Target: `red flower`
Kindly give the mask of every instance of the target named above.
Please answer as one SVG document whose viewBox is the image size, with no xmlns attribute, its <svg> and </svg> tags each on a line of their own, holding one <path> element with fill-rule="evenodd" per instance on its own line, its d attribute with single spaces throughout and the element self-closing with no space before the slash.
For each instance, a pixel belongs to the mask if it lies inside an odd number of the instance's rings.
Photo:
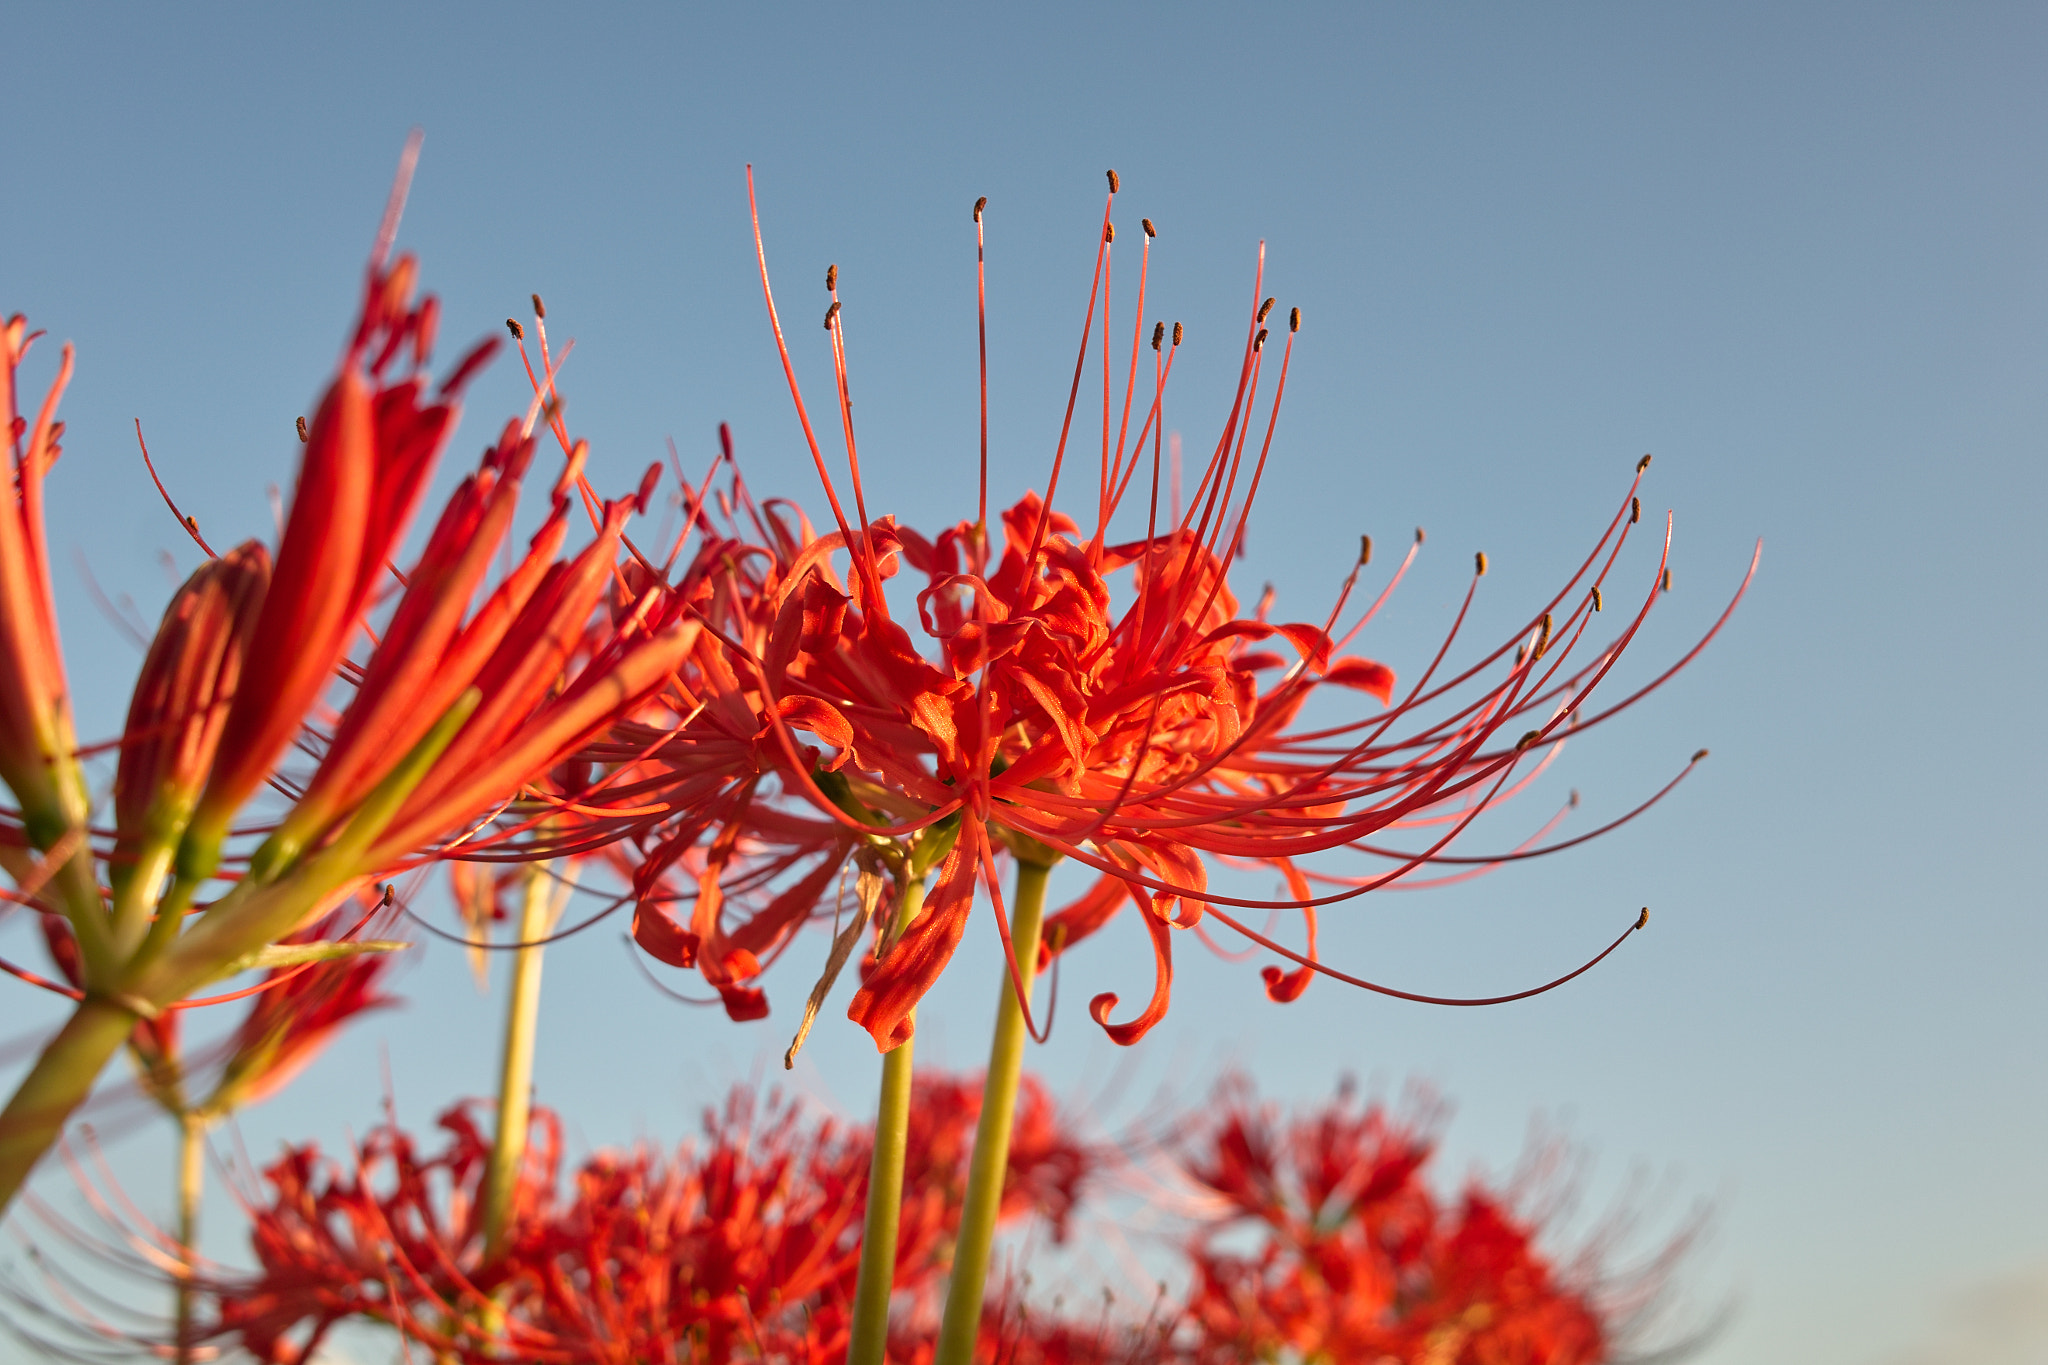
<svg viewBox="0 0 2048 1365">
<path fill-rule="evenodd" d="M 1397 1121 L 1377 1106 L 1359 1106 L 1347 1098 L 1282 1123 L 1240 1084 L 1219 1095 L 1221 1118 L 1197 1140 L 1186 1170 L 1223 1208 L 1188 1247 L 1194 1274 L 1182 1330 L 1190 1365 L 1224 1365 L 1290 1351 L 1304 1359 L 1428 1361 L 1429 1365 L 1586 1365 L 1607 1359 L 1616 1319 L 1585 1287 L 1566 1284 L 1534 1244 L 1538 1228 L 1514 1212 L 1501 1195 L 1475 1182 L 1453 1206 L 1441 1203 L 1421 1178 L 1437 1144 L 1425 1126 Z"/>
<path fill-rule="evenodd" d="M 918 921 L 885 951 L 849 1010 L 885 1050 L 909 1037 L 912 1011 L 957 947 L 978 885 L 987 884 L 1007 951 L 1011 946 L 994 859 L 1007 846 L 1041 861 L 1064 855 L 1097 871 L 1097 885 L 1047 925 L 1045 955 L 1067 950 L 1129 902 L 1143 918 L 1156 956 L 1152 998 L 1134 1018 L 1112 1023 L 1115 995 L 1098 996 L 1090 1011 L 1118 1043 L 1133 1043 L 1163 1016 L 1170 997 L 1172 930 L 1203 932 L 1211 919 L 1290 961 L 1265 970 L 1269 996 L 1292 1000 L 1315 973 L 1422 1000 L 1329 968 L 1315 957 L 1316 913 L 1433 865 L 1482 866 L 1552 850 L 1530 846 L 1492 857 L 1454 854 L 1451 844 L 1482 811 L 1517 791 L 1558 742 L 1639 699 L 1597 709 L 1593 697 L 1668 582 L 1661 554 L 1640 604 L 1612 640 L 1584 657 L 1585 639 L 1639 512 L 1634 485 L 1577 573 L 1510 638 L 1447 678 L 1443 664 L 1459 630 L 1399 700 L 1390 668 L 1343 652 L 1378 608 L 1344 616 L 1370 542 L 1332 608 L 1317 621 L 1273 623 L 1269 598 L 1245 616 L 1228 582 L 1271 451 L 1300 313 L 1292 313 L 1274 374 L 1268 298 L 1249 317 L 1231 409 L 1185 510 L 1161 506 L 1163 402 L 1182 330 L 1154 326 L 1151 396 L 1142 399 L 1136 362 L 1118 384 L 1108 357 L 1110 227 L 1107 207 L 1074 385 L 1044 498 L 1029 492 L 1002 517 L 1003 550 L 995 557 L 985 521 L 962 522 L 930 541 L 868 511 L 853 434 L 837 301 L 827 315 L 856 515 L 850 517 L 814 435 L 811 448 L 838 529 L 805 541 L 761 591 L 775 611 L 766 642 L 732 640 L 753 714 L 780 744 L 779 787 L 865 839 L 900 839 L 958 817 L 958 832 Z M 1104 405 L 1092 532 L 1053 508 L 1098 305 L 1102 308 Z M 921 656 L 880 588 L 904 559 L 927 576 L 917 607 L 936 659 Z M 1207 883 L 1210 860 L 1271 867 L 1290 891 L 1276 900 L 1216 893 Z M 704 814 L 707 878 L 746 837 L 738 809 Z M 1306 950 L 1285 947 L 1247 924 L 1243 909 L 1303 911 Z M 1341 723 L 1303 726 L 1295 718 L 1320 690 L 1377 703 Z M 1387 870 L 1363 878 L 1303 861 L 1327 854 L 1379 857 Z M 1110 534 L 1135 480 L 1150 466 L 1134 540 Z M 785 346 L 783 359 L 806 434 L 814 431 Z M 1142 355 L 1144 265 L 1131 356 Z M 806 731 L 830 756 L 799 746 L 789 732 Z M 1424 831 L 1412 848 L 1388 840 L 1402 830 Z M 1111 575 L 1131 575 L 1119 609 Z M 837 777 L 828 791 L 812 765 Z"/>
<path fill-rule="evenodd" d="M 495 344 L 477 346 L 436 386 L 427 378 L 439 304 L 414 297 L 415 261 L 387 256 L 405 181 L 401 177 L 339 370 L 306 428 L 300 476 L 275 560 L 255 541 L 200 569 L 175 597 L 147 659 L 119 748 L 114 839 L 94 843 L 49 601 L 39 490 L 62 431 L 53 414 L 69 359 L 33 427 L 13 417 L 15 371 L 28 342 L 19 318 L 0 330 L 15 498 L 0 522 L 0 771 L 20 804 L 18 816 L 0 815 L 0 856 L 18 881 L 17 899 L 66 918 L 76 947 L 78 984 L 68 987 L 1 965 L 79 1002 L 0 1116 L 0 1205 L 4 1205 L 126 1035 L 303 928 L 366 882 L 439 855 L 450 840 L 472 851 L 517 844 L 527 813 L 515 812 L 509 829 L 486 829 L 522 796 L 541 804 L 547 775 L 665 682 L 692 644 L 675 596 L 650 581 L 628 601 L 608 601 L 626 519 L 647 494 L 600 504 L 587 493 L 579 445 L 553 491 L 553 509 L 521 560 L 492 588 L 484 580 L 510 529 L 540 407 L 508 425 L 450 499 L 409 575 L 390 563 L 457 417 L 457 397 Z M 266 782 L 288 799 L 281 821 L 233 828 Z M 565 553 L 572 493 L 585 497 L 595 533 L 580 551 Z M 301 735 L 320 761 L 308 779 L 278 771 L 279 760 Z M 399 594 L 388 618 L 372 626 L 389 575 Z M 324 705 L 338 675 L 353 694 Z M 349 658 L 360 633 L 369 643 L 361 662 Z M 114 886 L 111 902 L 100 893 L 98 868 Z"/>
</svg>

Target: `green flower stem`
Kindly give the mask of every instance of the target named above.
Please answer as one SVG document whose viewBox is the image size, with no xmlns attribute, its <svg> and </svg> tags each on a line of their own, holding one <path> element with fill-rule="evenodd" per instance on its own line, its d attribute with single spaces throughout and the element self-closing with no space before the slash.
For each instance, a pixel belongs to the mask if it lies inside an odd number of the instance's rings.
<svg viewBox="0 0 2048 1365">
<path fill-rule="evenodd" d="M 175 1360 L 178 1365 L 187 1365 L 197 1357 L 193 1335 L 194 1276 L 196 1267 L 198 1214 L 204 1179 L 205 1134 L 211 1122 L 203 1115 L 188 1112 L 178 1116 L 179 1134 L 177 1148 L 177 1242 L 183 1250 L 183 1264 L 178 1274 L 175 1295 Z"/>
<path fill-rule="evenodd" d="M 494 1259 L 503 1252 L 518 1175 L 526 1150 L 529 1127 L 534 1055 L 544 948 L 532 945 L 515 951 L 500 1076 L 496 1133 L 484 1180 L 482 1211 L 486 1260 Z M 560 904 L 544 862 L 529 869 L 518 933 L 519 942 L 530 942 L 548 936 Z"/>
<path fill-rule="evenodd" d="M 47 1045 L 0 1115 L 0 1211 L 6 1208 L 44 1152 L 55 1142 L 72 1112 L 86 1099 L 101 1071 L 126 1039 L 137 1017 L 129 1010 L 97 996 L 81 1000 L 70 1019 Z"/>
<path fill-rule="evenodd" d="M 913 1039 L 908 1039 L 883 1057 L 883 1070 L 874 1135 L 860 1264 L 854 1303 L 848 1365 L 884 1365 L 890 1303 L 897 1248 L 912 1090 Z M 926 888 L 922 877 L 912 877 L 902 891 L 896 917 L 896 932 L 901 934 L 920 914 Z"/>
<path fill-rule="evenodd" d="M 934 1365 L 973 1365 L 987 1276 L 1005 1178 L 1027 1026 L 1006 970 L 1000 989 L 998 1012 L 951 1277 Z M 1035 972 L 1049 866 L 1019 858 L 1013 900 L 1011 934 L 1021 987 L 1028 997 Z"/>
</svg>

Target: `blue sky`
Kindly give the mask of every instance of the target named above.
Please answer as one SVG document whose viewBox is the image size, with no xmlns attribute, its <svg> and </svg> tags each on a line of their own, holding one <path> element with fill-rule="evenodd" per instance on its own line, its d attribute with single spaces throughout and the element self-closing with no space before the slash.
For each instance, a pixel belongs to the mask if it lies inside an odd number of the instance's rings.
<svg viewBox="0 0 2048 1365">
<path fill-rule="evenodd" d="M 266 484 L 289 481 L 292 426 L 332 366 L 398 147 L 416 124 L 427 139 L 403 235 L 442 298 L 451 347 L 544 295 L 553 333 L 578 340 L 563 382 L 599 481 L 624 490 L 672 435 L 691 466 L 729 420 L 755 487 L 818 502 L 752 277 L 742 168 L 755 165 L 771 264 L 811 384 L 825 376 L 819 272 L 839 263 L 871 500 L 924 527 L 973 514 L 972 200 L 989 195 L 993 455 L 999 491 L 1042 483 L 1070 369 L 1106 166 L 1122 173 L 1118 221 L 1155 220 L 1154 306 L 1190 329 L 1172 420 L 1194 447 L 1218 422 L 1258 242 L 1267 243 L 1269 290 L 1307 317 L 1246 570 L 1308 614 L 1323 607 L 1365 531 L 1392 545 L 1427 525 L 1426 555 L 1365 649 L 1406 672 L 1425 662 L 1483 548 L 1485 623 L 1503 633 L 1569 573 L 1649 450 L 1648 510 L 1676 510 L 1675 589 L 1630 655 L 1643 677 L 1710 623 L 1761 536 L 1764 569 L 1735 622 L 1697 664 L 1611 731 L 1575 744 L 1525 808 L 1533 824 L 1575 786 L 1591 813 L 1624 809 L 1705 744 L 1714 756 L 1669 802 L 1611 839 L 1442 894 L 1374 897 L 1327 928 L 1330 960 L 1415 989 L 1491 993 L 1554 976 L 1648 902 L 1652 929 L 1570 989 L 1497 1011 L 1437 1011 L 1320 985 L 1286 1008 L 1265 1002 L 1254 969 L 1184 953 L 1173 1014 L 1135 1053 L 1118 1053 L 1074 1008 L 1033 1063 L 1060 1087 L 1196 1094 L 1228 1063 L 1284 1098 L 1324 1094 L 1340 1074 L 1431 1081 L 1457 1104 L 1445 1174 L 1512 1165 L 1534 1114 L 1552 1115 L 1596 1155 L 1595 1202 L 1640 1166 L 1718 1208 L 1715 1241 L 1690 1282 L 1702 1313 L 1732 1299 L 1736 1315 L 1703 1360 L 1873 1365 L 2020 1358 L 2048 1293 L 2048 1105 L 2041 1064 L 2048 940 L 2029 837 L 2043 822 L 2041 510 L 2048 308 L 2048 16 L 2031 6 L 1331 7 L 1255 16 L 1234 7 L 689 11 L 648 6 L 124 9 L 89 24 L 65 8 L 11 5 L 0 62 L 0 304 L 79 346 L 66 455 L 49 494 L 67 646 L 87 734 L 117 725 L 138 655 L 93 609 L 73 558 L 151 617 L 193 561 L 134 458 L 132 421 L 209 535 L 268 534 Z M 602 932 L 552 955 L 538 1085 L 585 1143 L 680 1137 L 725 1084 L 769 1070 L 802 987 L 785 980 L 770 1024 L 745 1028 L 655 1000 Z M 406 978 L 410 1007 L 369 1024 L 242 1128 L 252 1153 L 372 1121 L 383 1055 L 410 1118 L 488 1085 L 497 1003 L 477 996 L 457 951 L 430 948 Z M 923 1018 L 921 1057 L 970 1066 L 983 1048 L 996 949 L 980 923 Z M 829 1015 L 795 1083 L 859 1113 L 877 1068 L 861 1036 Z M 1133 934 L 1073 959 L 1062 993 L 1143 996 L 1150 960 Z M 457 457 L 522 402 L 516 366 L 477 385 Z M 160 1176 L 163 1147 L 145 1130 L 118 1154 L 139 1190 Z M 1956 1335 L 1998 1294 L 2019 1326 L 1988 1344 Z M 24 988 L 8 995 L 8 1036 L 55 1016 Z M 232 1253 L 232 1210 L 220 1206 L 213 1247 Z M 29 956 L 27 934 L 7 925 L 0 953 Z"/>
</svg>

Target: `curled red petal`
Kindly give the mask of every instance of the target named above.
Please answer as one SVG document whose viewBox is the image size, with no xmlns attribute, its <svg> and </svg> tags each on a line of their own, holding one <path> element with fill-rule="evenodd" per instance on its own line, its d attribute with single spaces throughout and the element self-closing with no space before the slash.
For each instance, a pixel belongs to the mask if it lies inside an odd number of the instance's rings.
<svg viewBox="0 0 2048 1365">
<path fill-rule="evenodd" d="M 1155 958 L 1155 983 L 1151 998 L 1144 1010 L 1132 1020 L 1119 1024 L 1111 1023 L 1108 1017 L 1120 998 L 1113 993 L 1102 993 L 1092 999 L 1089 1007 L 1091 1016 L 1104 1030 L 1112 1041 L 1122 1046 L 1133 1045 L 1164 1017 L 1168 1007 L 1172 977 L 1170 925 L 1157 914 L 1148 910 L 1143 918 L 1152 940 Z"/>
<path fill-rule="evenodd" d="M 696 964 L 700 937 L 686 929 L 662 908 L 647 901 L 643 901 L 636 905 L 631 928 L 634 939 L 640 947 L 658 960 L 672 967 L 689 968 Z"/>
<path fill-rule="evenodd" d="M 848 1017 L 869 1031 L 880 1051 L 888 1051 L 909 1040 L 915 1031 L 911 1013 L 948 963 L 962 936 L 974 896 L 980 852 L 986 840 L 985 827 L 977 820 L 965 819 L 957 841 L 943 865 L 918 919 L 869 975 L 849 1006 Z"/>
</svg>

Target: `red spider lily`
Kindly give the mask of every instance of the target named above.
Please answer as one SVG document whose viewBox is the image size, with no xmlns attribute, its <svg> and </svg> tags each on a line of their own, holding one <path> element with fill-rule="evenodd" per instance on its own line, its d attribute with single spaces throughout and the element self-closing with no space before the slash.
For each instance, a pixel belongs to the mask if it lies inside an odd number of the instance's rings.
<svg viewBox="0 0 2048 1365">
<path fill-rule="evenodd" d="M 579 1169 L 566 1193 L 557 1195 L 558 1122 L 544 1109 L 534 1113 L 544 1139 L 528 1156 L 503 1257 L 485 1262 L 475 1206 L 490 1146 L 462 1105 L 441 1117 L 445 1146 L 429 1157 L 395 1124 L 381 1125 L 359 1147 L 349 1172 L 323 1161 L 313 1147 L 293 1148 L 263 1173 L 270 1195 L 252 1211 L 256 1273 L 218 1280 L 210 1336 L 268 1361 L 304 1361 L 334 1325 L 351 1318 L 375 1320 L 452 1359 L 602 1362 L 666 1359 L 828 1362 L 844 1354 L 868 1161 L 866 1137 L 739 1087 L 720 1112 L 706 1115 L 703 1141 L 666 1159 L 646 1148 L 594 1156 Z M 921 1124 L 908 1161 L 910 1200 L 896 1281 L 913 1303 L 933 1296 L 944 1271 L 978 1104 L 978 1077 L 924 1077 L 920 1082 Z M 1090 1151 L 1063 1129 L 1042 1089 L 1027 1090 L 1025 1136 L 1012 1151 L 1006 1217 L 1046 1217 L 1060 1236 L 1094 1164 Z"/>
<path fill-rule="evenodd" d="M 478 345 L 435 387 L 426 374 L 440 313 L 433 297 L 414 300 L 415 261 L 387 256 L 405 183 L 401 176 L 338 373 L 305 431 L 302 468 L 275 561 L 254 541 L 200 570 L 179 592 L 152 647 L 122 739 L 113 840 L 88 827 L 77 753 L 69 739 L 42 546 L 39 486 L 56 450 L 55 388 L 25 447 L 15 424 L 16 513 L 0 533 L 0 592 L 11 604 L 0 656 L 0 757 L 21 814 L 0 816 L 0 839 L 21 900 L 67 918 L 78 949 L 79 984 L 68 988 L 3 965 L 80 1001 L 74 1020 L 50 1044 L 0 1121 L 0 1202 L 5 1202 L 134 1023 L 186 1005 L 196 989 L 249 966 L 364 882 L 437 855 L 451 839 L 469 849 L 503 845 L 518 834 L 485 827 L 670 675 L 692 644 L 671 595 L 651 585 L 615 613 L 605 611 L 625 521 L 641 498 L 589 504 L 595 534 L 580 552 L 564 554 L 572 488 L 583 489 L 579 457 L 555 488 L 553 513 L 500 583 L 484 581 L 510 530 L 540 408 L 510 424 L 448 501 L 409 574 L 389 563 L 457 416 L 456 398 L 494 345 Z M 289 800 L 283 819 L 245 831 L 266 836 L 251 852 L 230 824 L 266 780 Z M 306 729 L 319 765 L 302 782 L 275 770 L 286 748 Z M 368 622 L 390 574 L 398 599 L 378 630 Z M 8 395 L 24 338 L 11 324 L 7 344 Z M 112 902 L 96 886 L 95 863 L 106 867 Z M 361 663 L 348 658 L 359 633 L 370 641 Z M 338 674 L 349 694 L 323 706 Z M 197 893 L 226 884 L 209 905 Z M 282 988 L 282 974 L 253 989 Z"/>
<path fill-rule="evenodd" d="M 1427 1178 L 1437 1144 L 1429 1118 L 1401 1119 L 1347 1094 L 1283 1118 L 1234 1079 L 1175 1145 L 1173 1167 L 1202 1197 L 1189 1235 L 1175 1243 L 1188 1275 L 1184 1296 L 1162 1291 L 1144 1321 L 1035 1310 L 1013 1288 L 984 1315 L 977 1359 L 1004 1365 L 1230 1365 L 1257 1360 L 1413 1362 L 1419 1365 L 1594 1365 L 1637 1339 L 1694 1232 L 1685 1230 L 1637 1275 L 1617 1277 L 1601 1265 L 1604 1244 L 1562 1266 L 1538 1248 L 1548 1213 L 1520 1211 L 1527 1198 L 1475 1178 L 1453 1199 L 1442 1198 Z M 920 1363 L 930 1357 L 907 1339 L 899 1359 Z"/>
<path fill-rule="evenodd" d="M 1283 1125 L 1240 1090 L 1225 1097 L 1224 1112 L 1186 1168 L 1224 1210 L 1188 1247 L 1194 1275 L 1182 1329 L 1190 1365 L 1217 1365 L 1290 1352 L 1304 1359 L 1428 1361 L 1454 1365 L 1588 1365 L 1608 1358 L 1616 1321 L 1586 1290 L 1561 1283 L 1553 1265 L 1533 1247 L 1537 1228 L 1516 1215 L 1501 1195 L 1473 1182 L 1455 1203 L 1444 1204 L 1421 1179 L 1436 1143 L 1425 1129 L 1398 1122 L 1377 1106 L 1359 1107 L 1345 1099 Z M 1259 1237 L 1255 1250 L 1241 1249 L 1247 1227 Z"/>
<path fill-rule="evenodd" d="M 1111 224 L 1106 206 L 1080 357 L 1045 495 L 1027 493 L 1001 518 L 1004 547 L 994 555 L 985 512 L 929 540 L 869 511 L 853 432 L 836 276 L 827 320 L 853 497 L 850 517 L 803 402 L 760 254 L 770 319 L 837 529 L 806 538 L 758 587 L 774 618 L 765 639 L 721 633 L 734 669 L 732 738 L 745 734 L 757 771 L 772 737 L 779 790 L 831 818 L 839 841 L 904 839 L 958 816 L 958 832 L 917 922 L 885 949 L 848 1011 L 886 1050 L 910 1036 L 912 1012 L 957 947 L 978 885 L 987 883 L 1007 952 L 1015 956 L 993 864 L 1004 847 L 1077 860 L 1099 874 L 1094 888 L 1047 924 L 1043 955 L 1056 956 L 1132 902 L 1153 940 L 1156 979 L 1149 1003 L 1132 1019 L 1113 1023 L 1114 995 L 1098 996 L 1090 1011 L 1118 1043 L 1133 1043 L 1163 1016 L 1170 996 L 1172 930 L 1204 931 L 1212 918 L 1291 962 L 1265 971 L 1272 999 L 1294 999 L 1316 973 L 1412 999 L 1460 1005 L 1495 1001 L 1414 996 L 1342 973 L 1316 960 L 1316 913 L 1434 865 L 1489 866 L 1578 842 L 1472 857 L 1451 846 L 1481 812 L 1518 790 L 1563 739 L 1628 707 L 1650 687 L 1601 710 L 1593 697 L 1668 582 L 1663 555 L 1620 633 L 1587 655 L 1585 639 L 1640 512 L 1635 485 L 1575 575 L 1515 635 L 1456 673 L 1444 666 L 1467 609 L 1434 659 L 1398 701 L 1392 669 L 1344 652 L 1387 595 L 1347 622 L 1344 612 L 1370 544 L 1330 610 L 1315 622 L 1273 623 L 1265 600 L 1247 617 L 1227 582 L 1271 453 L 1300 313 L 1277 348 L 1268 345 L 1273 299 L 1253 305 L 1231 408 L 1185 511 L 1160 506 L 1164 393 L 1183 334 L 1155 325 L 1149 398 L 1139 394 L 1148 224 L 1127 371 L 1119 384 L 1109 354 Z M 1104 405 L 1092 532 L 1053 508 L 1099 307 Z M 717 926 L 719 877 L 758 819 L 760 779 L 725 768 L 735 808 L 706 813 L 675 842 L 687 852 L 704 836 L 694 936 Z M 904 560 L 927 576 L 917 613 L 938 661 L 920 655 L 881 588 Z M 1279 899 L 1227 895 L 1209 888 L 1210 861 L 1273 868 L 1290 889 Z M 1299 909 L 1306 919 L 1306 951 L 1287 948 L 1246 924 L 1242 909 Z M 1310 727 L 1296 718 L 1327 687 L 1377 702 L 1362 718 Z M 1141 535 L 1119 540 L 1110 528 L 1148 464 Z M 1386 861 L 1385 871 L 1361 878 L 1302 860 L 1362 854 Z M 822 892 L 824 881 L 793 886 L 776 919 L 789 923 Z"/>
<path fill-rule="evenodd" d="M 446 1361 L 629 1362 L 652 1360 L 832 1363 L 845 1354 L 867 1151 L 864 1136 L 742 1087 L 705 1119 L 703 1139 L 666 1158 L 646 1148 L 592 1155 L 562 1187 L 559 1120 L 537 1109 L 505 1256 L 485 1259 L 476 1206 L 490 1147 L 467 1105 L 442 1115 L 437 1149 L 384 1122 L 337 1165 L 311 1145 L 290 1148 L 263 1173 L 264 1193 L 245 1192 L 255 1270 L 203 1269 L 205 1340 L 271 1362 L 306 1362 L 340 1324 L 378 1322 Z M 1438 1142 L 1431 1112 L 1404 1118 L 1350 1096 L 1283 1115 L 1232 1080 L 1163 1147 L 1144 1143 L 1168 1179 L 1197 1195 L 1162 1244 L 1181 1268 L 1139 1321 L 1105 1301 L 1101 1311 L 1031 1301 L 1016 1274 L 996 1292 L 983 1319 L 977 1359 L 992 1365 L 1227 1365 L 1249 1360 L 1397 1361 L 1453 1365 L 1589 1365 L 1641 1340 L 1645 1307 L 1665 1290 L 1688 1233 L 1634 1275 L 1614 1276 L 1602 1240 L 1563 1263 L 1541 1249 L 1558 1203 L 1531 1200 L 1532 1187 L 1473 1181 L 1446 1198 L 1429 1178 Z M 889 1358 L 903 1365 L 929 1365 L 935 1314 L 963 1186 L 979 1077 L 922 1077 L 907 1180 Z M 1012 1226 L 1042 1220 L 1057 1237 L 1106 1213 L 1090 1203 L 1106 1152 L 1078 1141 L 1038 1084 L 1027 1080 L 1003 1210 Z M 114 1190 L 114 1203 L 93 1199 L 118 1242 L 96 1241 L 44 1207 L 39 1214 L 104 1267 L 163 1273 L 168 1245 Z M 52 1283 L 65 1308 L 11 1287 L 23 1329 L 36 1320 L 57 1333 L 114 1336 L 70 1280 Z M 132 1329 L 123 1338 L 147 1347 L 151 1333 Z"/>
</svg>

